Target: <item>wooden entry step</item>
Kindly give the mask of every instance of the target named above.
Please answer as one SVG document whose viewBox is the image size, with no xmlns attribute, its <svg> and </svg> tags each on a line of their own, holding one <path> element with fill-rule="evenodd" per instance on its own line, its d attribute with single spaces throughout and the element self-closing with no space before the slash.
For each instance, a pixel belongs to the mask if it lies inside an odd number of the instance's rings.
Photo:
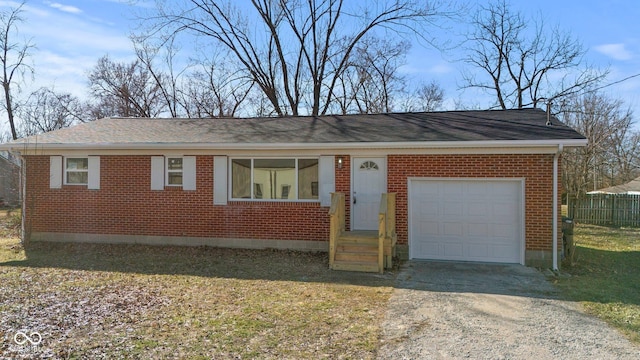
<svg viewBox="0 0 640 360">
<path fill-rule="evenodd" d="M 378 238 L 377 231 L 346 231 L 337 240 L 337 245 L 334 263 L 332 268 L 336 270 L 370 272 L 376 272 L 379 270 L 378 265 Z"/>
<path fill-rule="evenodd" d="M 382 193 L 378 218 L 378 231 L 346 231 L 345 220 L 345 193 L 331 193 L 331 207 L 329 211 L 330 220 L 329 257 L 329 268 L 336 270 L 371 272 L 383 273 L 385 268 L 392 268 L 392 258 L 395 254 L 395 247 L 397 239 L 395 228 L 395 193 Z"/>
</svg>

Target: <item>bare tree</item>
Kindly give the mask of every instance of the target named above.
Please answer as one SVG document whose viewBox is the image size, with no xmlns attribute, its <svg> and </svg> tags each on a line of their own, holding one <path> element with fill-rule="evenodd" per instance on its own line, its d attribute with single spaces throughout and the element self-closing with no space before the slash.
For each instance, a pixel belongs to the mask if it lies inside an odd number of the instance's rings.
<svg viewBox="0 0 640 360">
<path fill-rule="evenodd" d="M 435 111 L 440 109 L 442 105 L 444 98 L 444 89 L 436 82 L 432 81 L 431 83 L 424 84 L 417 89 L 415 95 L 420 104 L 418 109 L 422 111 Z"/>
<path fill-rule="evenodd" d="M 639 133 L 633 131 L 633 117 L 630 109 L 624 109 L 622 101 L 612 100 L 599 93 L 588 93 L 581 96 L 573 96 L 565 101 L 561 106 L 561 113 L 563 121 L 584 135 L 588 141 L 587 147 L 567 149 L 563 154 L 563 180 L 565 189 L 571 197 L 578 197 L 583 195 L 587 192 L 599 188 L 623 183 L 631 179 L 640 169 L 640 165 L 638 161 L 638 146 Z"/>
<path fill-rule="evenodd" d="M 583 57 L 585 51 L 581 43 L 569 34 L 561 31 L 558 27 L 548 28 L 541 19 L 528 19 L 518 12 L 513 12 L 506 1 L 498 0 L 486 6 L 481 6 L 472 19 L 473 30 L 468 36 L 468 55 L 463 60 L 481 72 L 473 71 L 463 74 L 466 88 L 480 88 L 496 95 L 496 105 L 501 109 L 513 108 L 536 107 L 542 99 L 556 98 L 581 91 L 603 79 L 606 73 L 587 67 L 583 69 Z M 561 80 L 554 80 L 557 76 Z"/>
<path fill-rule="evenodd" d="M 607 145 L 609 151 L 607 164 L 611 174 L 611 179 L 608 184 L 604 184 L 600 187 L 609 186 L 620 185 L 640 176 L 640 130 L 634 129 L 634 124 L 632 111 L 628 108 L 626 110 L 622 108 L 622 102 L 616 102 L 618 109 L 617 115 L 620 119 L 620 127 L 612 133 Z M 606 179 L 606 174 L 601 174 L 602 179 Z"/>
<path fill-rule="evenodd" d="M 361 113 L 374 113 L 389 112 L 393 111 L 394 105 L 394 95 L 402 90 L 405 83 L 405 78 L 398 73 L 398 68 L 404 64 L 404 60 L 407 52 L 410 48 L 410 43 L 407 41 L 402 41 L 395 43 L 383 39 L 375 38 L 368 38 L 359 45 L 357 51 L 358 57 L 357 66 L 363 86 L 362 89 L 362 96 L 356 96 L 358 107 Z"/>
<path fill-rule="evenodd" d="M 182 92 L 189 117 L 232 117 L 236 116 L 241 107 L 246 101 L 251 92 L 253 85 L 252 81 L 243 76 L 232 66 L 225 66 L 225 64 L 214 61 L 208 64 L 202 64 L 201 69 L 194 72 L 188 76 L 188 83 L 185 87 Z"/>
<path fill-rule="evenodd" d="M 16 42 L 12 39 L 17 32 L 17 26 L 25 20 L 21 16 L 23 3 L 14 8 L 10 8 L 7 12 L 0 12 L 0 61 L 2 65 L 2 85 L 4 92 L 4 100 L 3 104 L 7 114 L 13 140 L 17 139 L 17 134 L 14 114 L 16 105 L 13 94 L 16 77 L 22 77 L 27 73 L 33 73 L 33 69 L 27 62 L 30 52 L 34 47 L 30 40 L 25 40 Z"/>
<path fill-rule="evenodd" d="M 214 55 L 205 52 L 200 59 L 187 61 L 178 59 L 179 47 L 175 36 L 161 37 L 156 43 L 153 38 L 148 37 L 134 36 L 132 38 L 140 66 L 149 74 L 149 81 L 155 84 L 159 95 L 159 102 L 170 117 L 234 117 L 252 89 L 252 81 L 245 76 L 232 61 L 228 60 L 228 51 L 219 51 Z"/>
<path fill-rule="evenodd" d="M 85 115 L 83 105 L 77 97 L 67 93 L 59 93 L 47 88 L 41 88 L 30 95 L 23 106 L 19 109 L 18 113 L 21 120 L 21 128 L 19 134 L 22 136 L 28 136 L 64 128 L 79 122 L 85 122 L 87 119 Z"/>
<path fill-rule="evenodd" d="M 414 90 L 408 93 L 408 96 L 403 107 L 403 111 L 427 111 L 427 112 L 440 110 L 444 100 L 444 90 L 435 80 L 428 83 L 422 83 Z"/>
<path fill-rule="evenodd" d="M 156 117 L 168 110 L 162 97 L 163 93 L 159 83 L 164 82 L 160 77 L 157 81 L 151 72 L 138 60 L 128 63 L 120 63 L 112 61 L 108 56 L 103 56 L 89 75 L 89 82 L 93 98 L 97 101 L 92 107 L 92 115 L 97 118 L 108 116 L 137 117 Z"/>
<path fill-rule="evenodd" d="M 135 37 L 133 35 L 132 40 L 139 63 L 143 67 L 150 77 L 149 81 L 155 84 L 158 92 L 160 96 L 158 101 L 168 114 L 174 118 L 188 115 L 187 107 L 190 106 L 182 100 L 190 100 L 180 95 L 182 91 L 182 81 L 185 77 L 189 69 L 189 65 L 177 65 L 176 56 L 180 49 L 175 41 L 175 37 L 171 37 L 167 39 L 162 39 L 161 44 L 152 44 L 149 38 Z"/>
<path fill-rule="evenodd" d="M 356 47 L 348 64 L 340 76 L 333 93 L 335 106 L 339 107 L 338 112 L 343 114 L 350 113 L 379 113 L 390 112 L 394 110 L 397 97 L 403 92 L 406 85 L 406 79 L 398 71 L 399 67 L 404 64 L 404 60 L 407 52 L 410 47 L 410 43 L 406 41 L 397 42 L 370 36 L 361 41 Z"/>
<path fill-rule="evenodd" d="M 245 16 L 246 12 L 230 4 L 223 6 L 220 2 L 209 0 L 191 0 L 165 6 L 159 5 L 157 16 L 148 19 L 155 23 L 149 33 L 159 33 L 167 30 L 172 33 L 191 32 L 228 49 L 241 66 L 243 70 L 268 100 L 277 115 L 297 115 L 308 111 L 311 115 L 325 114 L 330 108 L 336 87 L 343 72 L 348 67 L 352 52 L 365 36 L 378 30 L 411 31 L 430 22 L 438 13 L 437 9 L 429 5 L 418 5 L 419 1 L 366 2 L 361 9 L 344 10 L 344 0 L 251 0 L 251 7 L 256 16 L 250 18 Z"/>
</svg>

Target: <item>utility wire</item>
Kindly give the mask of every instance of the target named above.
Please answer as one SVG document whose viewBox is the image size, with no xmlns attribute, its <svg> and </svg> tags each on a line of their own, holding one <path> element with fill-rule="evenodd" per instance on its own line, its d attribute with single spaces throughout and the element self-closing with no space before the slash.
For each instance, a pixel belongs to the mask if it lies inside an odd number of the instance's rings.
<svg viewBox="0 0 640 360">
<path fill-rule="evenodd" d="M 606 84 L 592 89 L 586 90 L 580 89 L 582 90 L 576 90 L 572 92 L 564 93 L 557 95 L 550 99 L 548 100 L 554 100 L 559 97 L 562 97 L 572 95 L 578 93 L 582 91 L 582 95 L 595 92 L 614 85 L 624 82 L 633 78 L 640 77 L 640 73 L 635 74 L 622 79 Z"/>
<path fill-rule="evenodd" d="M 585 93 L 588 93 L 597 91 L 610 86 L 618 84 L 636 77 L 640 77 L 640 73 L 633 75 L 627 77 L 613 82 L 594 89 L 586 91 Z"/>
<path fill-rule="evenodd" d="M 606 88 L 626 81 L 640 76 L 640 72 L 636 74 L 632 75 L 616 81 L 588 90 L 581 89 L 565 93 L 561 93 L 550 98 L 542 98 L 536 99 L 540 102 L 544 103 L 551 102 L 558 98 L 573 95 L 582 92 L 582 95 L 592 93 Z M 495 104 L 487 109 L 490 110 L 499 109 L 501 105 Z M 522 106 L 526 107 L 532 105 L 533 103 L 529 103 Z"/>
</svg>

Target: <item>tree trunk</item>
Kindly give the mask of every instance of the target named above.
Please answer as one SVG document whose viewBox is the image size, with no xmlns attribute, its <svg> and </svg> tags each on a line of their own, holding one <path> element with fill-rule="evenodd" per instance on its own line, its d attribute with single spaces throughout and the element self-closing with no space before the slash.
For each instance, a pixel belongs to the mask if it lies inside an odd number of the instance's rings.
<svg viewBox="0 0 640 360">
<path fill-rule="evenodd" d="M 5 95 L 6 107 L 8 118 L 11 130 L 12 139 L 14 140 L 18 139 L 14 121 L 14 116 L 12 107 L 12 103 L 10 93 L 10 87 L 9 83 L 4 82 L 6 83 L 3 83 L 3 87 Z"/>
</svg>

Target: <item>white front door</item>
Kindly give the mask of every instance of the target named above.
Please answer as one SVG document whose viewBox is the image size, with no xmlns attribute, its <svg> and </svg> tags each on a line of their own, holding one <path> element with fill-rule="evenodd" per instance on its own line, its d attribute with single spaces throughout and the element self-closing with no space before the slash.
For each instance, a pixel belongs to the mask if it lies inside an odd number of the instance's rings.
<svg viewBox="0 0 640 360">
<path fill-rule="evenodd" d="M 381 158 L 357 157 L 352 160 L 353 172 L 352 180 L 353 182 L 353 191 L 351 201 L 352 230 L 376 230 L 378 227 L 378 216 L 381 194 L 386 191 L 386 158 Z"/>
</svg>

